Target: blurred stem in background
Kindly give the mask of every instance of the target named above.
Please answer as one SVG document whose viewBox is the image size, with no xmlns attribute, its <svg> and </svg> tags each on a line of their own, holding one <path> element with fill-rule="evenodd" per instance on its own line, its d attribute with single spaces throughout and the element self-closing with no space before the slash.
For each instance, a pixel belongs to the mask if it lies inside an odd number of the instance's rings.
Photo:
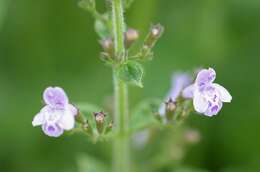
<svg viewBox="0 0 260 172">
<path fill-rule="evenodd" d="M 116 66 L 114 66 L 113 79 L 114 77 L 114 84 L 115 106 L 115 132 L 117 133 L 117 137 L 115 137 L 113 148 L 113 172 L 130 172 L 130 145 L 129 138 L 127 134 L 128 126 L 129 122 L 128 105 L 128 89 L 126 83 L 120 80 L 116 74 Z M 113 30 L 114 44 L 115 54 L 118 62 L 121 63 L 126 60 L 125 54 L 124 39 L 124 22 L 123 7 L 122 0 L 112 0 L 112 14 Z"/>
<path fill-rule="evenodd" d="M 2 26 L 4 22 L 5 16 L 7 9 L 7 1 L 5 0 L 0 0 L 0 31 L 2 28 Z"/>
</svg>

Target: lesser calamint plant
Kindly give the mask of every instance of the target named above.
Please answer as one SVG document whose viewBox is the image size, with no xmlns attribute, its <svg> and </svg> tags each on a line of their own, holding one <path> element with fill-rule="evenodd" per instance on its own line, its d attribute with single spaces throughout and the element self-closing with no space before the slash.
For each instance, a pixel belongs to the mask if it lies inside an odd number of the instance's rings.
<svg viewBox="0 0 260 172">
<path fill-rule="evenodd" d="M 129 114 L 128 96 L 128 87 L 131 86 L 143 87 L 142 79 L 144 71 L 142 63 L 153 59 L 153 48 L 160 37 L 161 37 L 165 29 L 159 24 L 153 25 L 143 41 L 137 52 L 128 51 L 138 39 L 139 35 L 138 31 L 128 26 L 124 19 L 124 13 L 131 5 L 134 0 L 107 0 L 105 2 L 109 10 L 103 14 L 97 11 L 95 0 L 80 0 L 79 6 L 91 13 L 95 20 L 95 29 L 100 39 L 100 43 L 103 50 L 100 56 L 101 60 L 112 69 L 114 90 L 114 105 L 112 113 L 107 113 L 105 109 L 86 103 L 75 105 L 70 104 L 68 96 L 62 88 L 58 87 L 47 87 L 43 94 L 43 98 L 45 105 L 35 117 L 32 122 L 33 126 L 41 126 L 44 133 L 49 136 L 56 137 L 62 135 L 64 131 L 78 132 L 82 132 L 95 142 L 112 139 L 114 146 L 112 172 L 131 172 L 130 149 L 130 137 L 137 132 L 141 130 L 147 130 L 151 126 L 165 127 L 172 126 L 177 126 L 187 118 L 193 109 L 200 114 L 211 116 L 218 114 L 224 102 L 230 102 L 232 98 L 228 91 L 223 87 L 213 82 L 217 76 L 213 68 L 202 69 L 198 72 L 194 82 L 192 77 L 187 73 L 180 73 L 173 76 L 171 89 L 164 100 L 157 99 L 143 100 L 131 114 Z M 193 136 L 187 135 L 188 138 Z"/>
</svg>

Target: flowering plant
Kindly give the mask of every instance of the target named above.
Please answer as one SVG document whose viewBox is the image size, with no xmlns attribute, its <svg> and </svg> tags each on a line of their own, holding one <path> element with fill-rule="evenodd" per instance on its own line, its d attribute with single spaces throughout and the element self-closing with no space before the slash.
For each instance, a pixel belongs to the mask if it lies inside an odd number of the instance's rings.
<svg viewBox="0 0 260 172">
<path fill-rule="evenodd" d="M 127 26 L 124 20 L 124 10 L 130 7 L 133 0 L 108 0 L 107 3 L 110 10 L 103 14 L 99 13 L 96 8 L 95 0 L 81 0 L 79 3 L 80 7 L 90 12 L 95 19 L 95 29 L 100 38 L 100 43 L 103 50 L 100 57 L 104 63 L 112 68 L 114 91 L 113 106 L 111 111 L 99 107 L 95 105 L 85 103 L 73 105 L 70 103 L 67 95 L 61 87 L 47 87 L 43 94 L 43 98 L 45 105 L 33 119 L 32 126 L 41 126 L 44 133 L 49 136 L 54 137 L 60 137 L 65 131 L 85 133 L 94 142 L 108 140 L 113 140 L 113 172 L 127 172 L 131 171 L 130 152 L 130 137 L 137 134 L 142 130 L 147 131 L 151 128 L 162 128 L 179 127 L 193 111 L 208 116 L 213 116 L 219 113 L 224 102 L 231 102 L 232 97 L 226 89 L 220 85 L 212 82 L 216 79 L 216 73 L 214 69 L 201 69 L 198 73 L 194 82 L 191 74 L 187 73 L 180 73 L 173 76 L 171 88 L 165 99 L 166 102 L 160 99 L 152 99 L 143 101 L 129 114 L 128 95 L 128 86 L 144 87 L 142 82 L 144 70 L 143 63 L 153 59 L 153 48 L 164 32 L 163 26 L 159 24 L 153 25 L 143 41 L 137 52 L 131 52 L 131 46 L 139 39 L 139 33 L 134 29 Z M 193 142 L 199 139 L 198 133 L 192 131 L 188 132 L 184 131 L 183 134 L 186 140 Z M 149 132 L 142 136 L 143 143 L 148 139 Z M 180 141 L 184 138 L 180 136 Z"/>
</svg>

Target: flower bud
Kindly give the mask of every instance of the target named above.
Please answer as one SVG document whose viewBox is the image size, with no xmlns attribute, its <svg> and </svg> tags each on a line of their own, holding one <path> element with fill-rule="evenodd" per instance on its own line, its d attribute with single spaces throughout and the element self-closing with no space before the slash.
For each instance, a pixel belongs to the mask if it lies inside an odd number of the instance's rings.
<svg viewBox="0 0 260 172">
<path fill-rule="evenodd" d="M 201 138 L 201 136 L 199 132 L 199 131 L 191 129 L 190 129 L 186 131 L 184 135 L 184 138 L 186 142 L 191 144 L 195 144 L 199 142 Z"/>
<path fill-rule="evenodd" d="M 106 114 L 105 113 L 101 111 L 102 112 L 95 112 L 94 115 L 96 123 L 97 128 L 100 134 L 101 133 L 103 132 L 105 119 Z"/>
<path fill-rule="evenodd" d="M 82 129 L 85 131 L 89 131 L 90 127 L 88 121 L 85 121 L 85 122 L 81 124 Z"/>
<path fill-rule="evenodd" d="M 176 109 L 176 102 L 174 101 L 170 98 L 165 104 L 166 104 L 166 111 L 169 112 L 174 112 Z"/>
<path fill-rule="evenodd" d="M 94 113 L 95 119 L 97 123 L 104 123 L 104 121 L 106 114 L 105 113 L 101 111 L 102 112 L 96 112 Z"/>
<path fill-rule="evenodd" d="M 85 121 L 85 122 L 81 124 L 81 127 L 85 134 L 88 134 L 86 135 L 92 136 L 93 135 L 93 131 L 91 125 L 90 125 L 88 120 Z"/>
<path fill-rule="evenodd" d="M 124 35 L 125 37 L 124 43 L 125 41 L 125 47 L 128 48 L 139 38 L 139 34 L 137 30 L 131 28 L 127 30 Z"/>
<path fill-rule="evenodd" d="M 151 36 L 155 38 L 159 38 L 160 37 L 162 32 L 163 32 L 163 27 L 159 24 L 155 25 L 151 28 Z"/>
<path fill-rule="evenodd" d="M 114 44 L 112 38 L 106 38 L 104 39 L 100 41 L 99 41 L 105 53 L 106 53 L 112 57 L 114 54 Z"/>
<path fill-rule="evenodd" d="M 87 123 L 86 122 L 86 121 L 85 117 L 82 113 L 78 111 L 77 115 L 75 117 L 76 121 L 81 124 Z"/>
<path fill-rule="evenodd" d="M 176 112 L 177 105 L 176 107 L 176 102 L 174 101 L 170 98 L 166 103 L 165 101 L 165 108 L 166 116 L 167 120 L 172 120 L 174 115 L 175 110 Z"/>
<path fill-rule="evenodd" d="M 159 24 L 155 24 L 157 25 L 153 25 L 151 28 L 149 33 L 148 34 L 144 43 L 144 46 L 146 46 L 150 48 L 150 49 L 153 48 L 158 39 L 160 38 L 164 30 L 163 26 Z"/>
</svg>

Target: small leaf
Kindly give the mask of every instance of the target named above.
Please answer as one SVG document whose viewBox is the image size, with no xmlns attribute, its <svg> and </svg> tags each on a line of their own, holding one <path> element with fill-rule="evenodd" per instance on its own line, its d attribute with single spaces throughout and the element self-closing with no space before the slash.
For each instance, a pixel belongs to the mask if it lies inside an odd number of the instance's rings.
<svg viewBox="0 0 260 172">
<path fill-rule="evenodd" d="M 106 22 L 106 21 L 108 17 L 106 14 L 102 15 L 102 18 L 103 16 L 105 20 L 96 19 L 94 27 L 96 32 L 101 39 L 104 39 L 109 37 L 110 35 L 110 31 L 108 26 Z"/>
<path fill-rule="evenodd" d="M 128 61 L 128 62 L 122 65 L 118 70 L 118 77 L 123 81 L 128 83 L 133 84 L 140 87 L 143 87 L 142 83 L 143 73 L 144 73 L 142 65 L 140 63 L 132 61 Z"/>
<path fill-rule="evenodd" d="M 150 100 L 145 100 L 143 101 L 139 104 L 137 106 L 134 110 L 133 112 L 133 116 L 131 117 L 131 121 L 130 126 L 131 132 L 135 132 L 143 129 L 150 126 L 160 124 L 158 120 L 156 118 L 156 113 L 158 113 L 159 105 L 160 107 L 161 101 L 158 99 L 148 99 Z"/>
</svg>

